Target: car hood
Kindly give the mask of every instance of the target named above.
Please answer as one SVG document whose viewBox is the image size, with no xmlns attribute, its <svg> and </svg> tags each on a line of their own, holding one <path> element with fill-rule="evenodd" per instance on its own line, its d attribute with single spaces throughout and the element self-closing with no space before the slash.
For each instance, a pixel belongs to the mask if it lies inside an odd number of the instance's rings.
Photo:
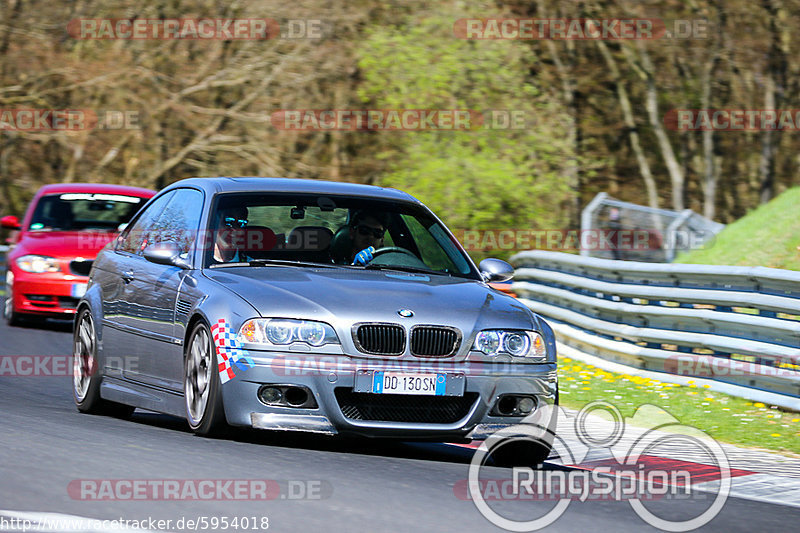
<svg viewBox="0 0 800 533">
<path fill-rule="evenodd" d="M 240 296 L 256 308 L 262 316 L 313 319 L 325 321 L 347 330 L 352 324 L 360 322 L 385 322 L 398 323 L 409 327 L 416 324 L 429 324 L 455 326 L 466 336 L 479 329 L 503 327 L 529 329 L 538 327 L 531 312 L 517 300 L 491 288 L 482 282 L 453 277 L 405 273 L 394 271 L 369 271 L 358 269 L 302 268 L 269 266 L 265 267 L 234 267 L 222 269 L 206 270 L 206 275 Z M 401 308 L 413 311 L 413 317 L 404 318 L 397 313 Z"/>
<path fill-rule="evenodd" d="M 80 232 L 44 231 L 40 232 L 26 232 L 14 248 L 14 256 L 26 254 L 37 254 L 60 258 L 69 258 L 82 257 L 88 259 L 94 259 L 100 250 L 117 236 L 117 233 L 80 231 Z"/>
</svg>

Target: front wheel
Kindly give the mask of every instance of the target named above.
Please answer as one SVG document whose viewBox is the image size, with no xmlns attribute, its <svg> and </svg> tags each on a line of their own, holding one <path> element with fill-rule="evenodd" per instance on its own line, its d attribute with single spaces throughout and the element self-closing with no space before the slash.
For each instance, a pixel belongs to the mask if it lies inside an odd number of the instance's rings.
<svg viewBox="0 0 800 533">
<path fill-rule="evenodd" d="M 134 407 L 105 400 L 100 397 L 100 385 L 101 379 L 97 357 L 97 338 L 91 311 L 85 307 L 80 310 L 74 333 L 73 352 L 73 396 L 77 407 L 80 412 L 92 414 L 103 414 L 123 418 L 129 417 L 135 409 Z"/>
<path fill-rule="evenodd" d="M 3 314 L 6 321 L 9 326 L 17 326 L 21 324 L 21 314 L 15 311 L 13 303 L 13 274 L 8 270 L 6 277 L 6 297 L 4 304 Z"/>
<path fill-rule="evenodd" d="M 187 419 L 190 427 L 197 435 L 206 436 L 220 436 L 227 428 L 222 399 L 220 379 L 214 363 L 215 353 L 209 328 L 205 323 L 201 322 L 193 328 L 185 353 L 184 391 Z"/>
</svg>

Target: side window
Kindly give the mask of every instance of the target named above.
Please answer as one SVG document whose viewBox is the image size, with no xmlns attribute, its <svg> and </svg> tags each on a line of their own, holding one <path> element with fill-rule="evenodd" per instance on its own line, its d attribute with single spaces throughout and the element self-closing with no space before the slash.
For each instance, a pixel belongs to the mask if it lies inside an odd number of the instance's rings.
<svg viewBox="0 0 800 533">
<path fill-rule="evenodd" d="M 159 197 L 149 205 L 141 215 L 137 217 L 136 221 L 124 231 L 120 237 L 116 246 L 116 250 L 136 254 L 140 252 L 144 246 L 144 238 L 149 228 L 153 226 L 168 203 L 175 193 L 172 191 Z"/>
<path fill-rule="evenodd" d="M 154 224 L 146 231 L 148 244 L 170 241 L 177 243 L 180 247 L 184 258 L 187 256 L 197 236 L 203 205 L 203 196 L 201 192 L 193 189 L 178 189 L 172 197 Z"/>
</svg>

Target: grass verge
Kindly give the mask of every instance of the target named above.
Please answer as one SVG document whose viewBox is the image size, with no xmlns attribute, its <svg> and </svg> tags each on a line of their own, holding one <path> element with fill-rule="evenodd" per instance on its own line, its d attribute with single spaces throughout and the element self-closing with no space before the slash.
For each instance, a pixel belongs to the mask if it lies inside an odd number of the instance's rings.
<svg viewBox="0 0 800 533">
<path fill-rule="evenodd" d="M 747 266 L 762 266 L 794 270 L 800 270 L 800 218 L 797 213 L 800 202 L 800 186 L 786 191 L 769 202 L 759 207 L 740 219 L 730 224 L 702 249 L 695 250 L 678 256 L 675 263 Z"/>
<path fill-rule="evenodd" d="M 683 386 L 637 376 L 609 372 L 584 362 L 559 356 L 559 384 L 561 405 L 577 410 L 594 400 L 604 400 L 616 406 L 624 417 L 632 417 L 639 405 L 650 404 L 663 408 L 682 423 L 700 429 L 716 440 L 736 445 L 800 454 L 800 413 L 783 411 L 776 407 L 758 403 L 716 392 L 695 385 Z"/>
</svg>

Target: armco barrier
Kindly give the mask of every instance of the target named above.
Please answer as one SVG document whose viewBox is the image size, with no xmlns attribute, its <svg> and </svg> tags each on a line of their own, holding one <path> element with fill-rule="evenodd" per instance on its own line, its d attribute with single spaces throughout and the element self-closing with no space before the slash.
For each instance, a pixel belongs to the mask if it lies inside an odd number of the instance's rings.
<svg viewBox="0 0 800 533">
<path fill-rule="evenodd" d="M 545 317 L 555 330 L 559 340 L 584 352 L 643 369 L 695 376 L 800 398 L 800 272 L 758 267 L 744 267 L 643 263 L 590 258 L 556 252 L 530 251 L 516 254 L 510 259 L 516 270 L 512 291 L 531 309 Z"/>
</svg>

